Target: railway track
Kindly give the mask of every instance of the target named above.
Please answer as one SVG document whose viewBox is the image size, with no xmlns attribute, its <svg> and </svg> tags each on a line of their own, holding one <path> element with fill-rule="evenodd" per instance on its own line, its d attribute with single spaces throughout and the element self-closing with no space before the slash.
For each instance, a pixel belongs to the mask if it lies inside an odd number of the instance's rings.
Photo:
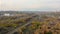
<svg viewBox="0 0 60 34">
<path fill-rule="evenodd" d="M 17 30 L 22 28 L 32 23 L 32 19 L 36 18 L 36 15 L 33 15 L 33 16 L 27 19 L 27 23 L 21 26 L 20 26 L 13 30 L 5 34 L 12 34 L 17 31 Z"/>
</svg>

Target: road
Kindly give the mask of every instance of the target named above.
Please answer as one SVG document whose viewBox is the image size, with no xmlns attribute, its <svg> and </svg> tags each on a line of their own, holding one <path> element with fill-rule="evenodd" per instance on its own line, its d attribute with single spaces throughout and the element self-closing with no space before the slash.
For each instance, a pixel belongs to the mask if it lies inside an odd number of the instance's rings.
<svg viewBox="0 0 60 34">
<path fill-rule="evenodd" d="M 24 25 L 23 25 L 20 27 L 18 27 L 12 31 L 11 31 L 6 34 L 12 34 L 17 31 L 17 30 L 22 28 L 32 23 L 32 19 L 36 18 L 33 16 L 32 16 L 30 20 Z"/>
</svg>

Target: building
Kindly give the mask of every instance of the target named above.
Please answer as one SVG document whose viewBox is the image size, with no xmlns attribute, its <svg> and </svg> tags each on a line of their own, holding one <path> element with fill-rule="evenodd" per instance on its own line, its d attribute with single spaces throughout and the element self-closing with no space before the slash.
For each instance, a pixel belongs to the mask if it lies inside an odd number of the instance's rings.
<svg viewBox="0 0 60 34">
<path fill-rule="evenodd" d="M 15 16 L 12 14 L 6 13 L 4 14 L 2 15 L 4 16 Z"/>
</svg>

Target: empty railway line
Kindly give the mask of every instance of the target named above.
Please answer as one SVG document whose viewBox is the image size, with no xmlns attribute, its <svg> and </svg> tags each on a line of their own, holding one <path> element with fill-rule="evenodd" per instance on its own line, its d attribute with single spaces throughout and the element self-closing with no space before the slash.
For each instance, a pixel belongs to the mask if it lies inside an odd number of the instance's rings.
<svg viewBox="0 0 60 34">
<path fill-rule="evenodd" d="M 27 23 L 21 26 L 20 26 L 13 30 L 8 32 L 8 33 L 5 34 L 12 34 L 17 31 L 17 30 L 22 28 L 32 23 L 32 19 L 36 18 L 36 15 L 34 15 L 31 17 L 26 19 Z"/>
</svg>

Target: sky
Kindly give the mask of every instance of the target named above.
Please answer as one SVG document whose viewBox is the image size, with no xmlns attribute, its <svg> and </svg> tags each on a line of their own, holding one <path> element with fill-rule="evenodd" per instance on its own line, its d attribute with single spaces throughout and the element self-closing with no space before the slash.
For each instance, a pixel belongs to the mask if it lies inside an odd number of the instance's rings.
<svg viewBox="0 0 60 34">
<path fill-rule="evenodd" d="M 11 10 L 16 11 L 42 11 L 40 10 L 45 11 L 45 10 L 48 11 L 54 11 L 56 10 L 60 11 L 60 0 L 0 0 L 0 10 L 7 11 Z"/>
</svg>

